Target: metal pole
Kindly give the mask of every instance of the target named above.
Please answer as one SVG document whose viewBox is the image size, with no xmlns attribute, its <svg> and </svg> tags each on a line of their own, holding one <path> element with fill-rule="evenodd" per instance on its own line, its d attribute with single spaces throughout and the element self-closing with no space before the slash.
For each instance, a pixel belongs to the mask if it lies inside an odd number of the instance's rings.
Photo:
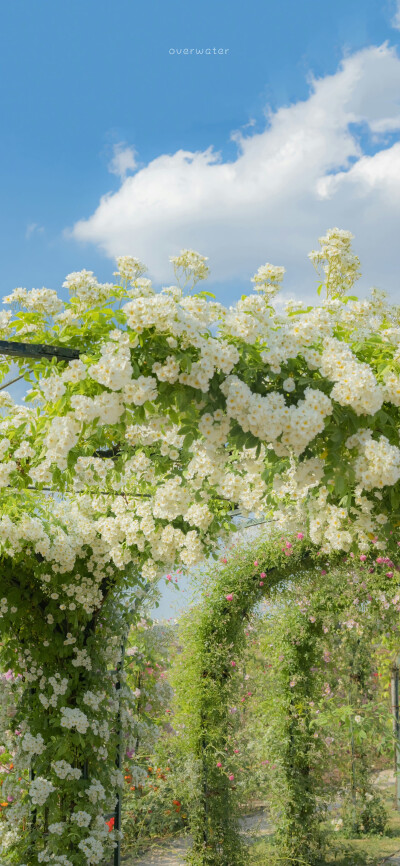
<svg viewBox="0 0 400 866">
<path fill-rule="evenodd" d="M 42 358 L 51 358 L 55 357 L 61 360 L 70 360 L 77 359 L 81 356 L 79 350 L 66 347 L 41 344 L 32 344 L 13 342 L 0 340 L 0 354 L 15 357 L 29 358 L 39 360 Z"/>
<path fill-rule="evenodd" d="M 122 766 L 122 735 L 121 714 L 120 699 L 119 704 L 116 723 L 116 734 L 117 738 L 116 747 L 116 768 L 121 772 Z M 123 670 L 125 654 L 125 649 L 128 635 L 127 633 L 121 647 L 121 656 L 117 666 L 117 674 L 116 691 L 119 692 L 121 688 L 121 675 Z M 120 833 L 122 821 L 122 793 L 117 792 L 117 799 L 115 813 L 115 820 L 114 829 Z M 121 843 L 119 837 L 117 841 L 117 846 L 114 851 L 114 866 L 121 866 Z"/>
<path fill-rule="evenodd" d="M 394 744 L 394 768 L 396 784 L 396 795 L 395 799 L 396 809 L 400 812 L 400 720 L 399 697 L 399 679 L 400 655 L 398 655 L 392 668 L 391 687 L 392 702 L 393 722 Z"/>
</svg>

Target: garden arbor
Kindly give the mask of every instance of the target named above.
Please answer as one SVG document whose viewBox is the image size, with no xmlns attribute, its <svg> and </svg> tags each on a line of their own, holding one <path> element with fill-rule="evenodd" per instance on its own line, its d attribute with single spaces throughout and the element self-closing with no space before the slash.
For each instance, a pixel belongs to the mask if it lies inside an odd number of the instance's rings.
<svg viewBox="0 0 400 866">
<path fill-rule="evenodd" d="M 254 277 L 255 292 L 227 310 L 193 286 L 207 276 L 206 259 L 188 250 L 172 259 L 178 284 L 156 294 L 139 261 L 127 256 L 119 259 L 116 284 L 99 284 L 91 272 L 71 273 L 64 284 L 72 296 L 66 304 L 53 291 L 16 289 L 6 300 L 14 309 L 0 314 L 1 337 L 8 341 L 67 347 L 80 353 L 76 360 L 39 359 L 25 373 L 32 386 L 24 406 L 17 405 L 2 391 L 1 453 L 2 665 L 11 671 L 7 683 L 23 692 L 9 716 L 16 739 L 14 764 L 20 774 L 10 779 L 10 834 L 2 848 L 5 861 L 28 865 L 45 862 L 73 866 L 102 862 L 105 841 L 104 806 L 121 783 L 110 746 L 108 713 L 116 709 L 109 669 L 115 666 L 120 627 L 111 602 L 127 585 L 136 597 L 168 570 L 191 567 L 212 552 L 218 540 L 230 533 L 233 509 L 270 514 L 285 531 L 306 533 L 323 550 L 361 550 L 390 541 L 399 503 L 400 453 L 397 443 L 400 384 L 398 312 L 377 295 L 361 303 L 346 295 L 358 274 L 358 259 L 351 253 L 349 233 L 333 229 L 321 242 L 321 252 L 311 254 L 317 267 L 322 267 L 327 297 L 320 306 L 308 308 L 291 301 L 279 314 L 271 303 L 283 277 L 283 269 L 265 264 Z M 36 808 L 38 834 L 36 850 L 27 852 L 27 815 L 32 802 Z M 86 749 L 92 750 L 88 779 L 80 766 Z M 21 769 L 31 762 L 36 777 L 29 787 Z M 53 503 L 46 499 L 46 489 L 57 494 Z M 0 367 L 5 374 L 11 363 L 5 357 Z"/>
<path fill-rule="evenodd" d="M 267 631 L 274 644 L 265 657 L 275 657 L 275 692 L 265 694 L 265 725 L 270 725 L 275 772 L 272 776 L 273 801 L 269 803 L 269 818 L 274 821 L 276 844 L 270 854 L 286 865 L 295 862 L 320 863 L 323 850 L 321 824 L 328 801 L 322 777 L 326 745 L 321 735 L 325 721 L 318 708 L 321 683 L 315 672 L 326 653 L 323 645 L 342 629 L 342 641 L 347 641 L 351 665 L 350 675 L 360 691 L 366 690 L 366 663 L 373 639 L 399 620 L 399 573 L 388 556 L 362 554 L 353 559 L 338 554 L 325 557 L 299 533 L 285 536 L 267 531 L 251 542 L 244 538 L 202 577 L 202 600 L 188 611 L 181 629 L 182 651 L 175 665 L 177 719 L 185 753 L 192 765 L 194 797 L 191 821 L 193 844 L 188 861 L 195 866 L 244 866 L 247 857 L 239 834 L 240 763 L 244 758 L 240 731 L 235 723 L 246 702 L 246 687 L 239 700 L 237 673 L 241 670 L 248 625 L 253 612 L 262 598 L 273 598 Z M 352 766 L 353 777 L 348 815 L 356 833 L 361 821 L 372 826 L 382 808 L 371 788 L 368 769 L 360 740 Z"/>
</svg>

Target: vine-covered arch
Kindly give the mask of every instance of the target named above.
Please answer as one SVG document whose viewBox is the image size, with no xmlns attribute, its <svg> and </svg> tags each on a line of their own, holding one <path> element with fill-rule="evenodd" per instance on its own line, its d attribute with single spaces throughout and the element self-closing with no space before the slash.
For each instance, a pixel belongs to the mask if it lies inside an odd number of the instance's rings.
<svg viewBox="0 0 400 866">
<path fill-rule="evenodd" d="M 347 294 L 358 274 L 358 260 L 351 250 L 351 234 L 333 229 L 321 241 L 321 252 L 311 257 L 322 269 L 327 298 L 311 309 L 291 302 L 283 313 L 272 305 L 285 269 L 266 264 L 253 277 L 255 291 L 228 310 L 194 287 L 209 274 L 205 258 L 189 249 L 172 258 L 177 285 L 155 292 L 141 262 L 129 256 L 119 258 L 116 283 L 100 284 L 90 271 L 69 274 L 63 286 L 72 294 L 67 303 L 51 289 L 16 289 L 5 299 L 12 308 L 1 313 L 0 334 L 6 341 L 68 347 L 80 353 L 74 360 L 42 358 L 27 366 L 23 357 L 16 362 L 32 388 L 23 407 L 1 390 L 0 489 L 2 512 L 0 528 L 2 627 L 2 658 L 13 676 L 42 694 L 35 719 L 56 734 L 43 744 L 14 704 L 15 764 L 19 772 L 9 782 L 13 802 L 7 813 L 11 829 L 1 854 L 7 862 L 25 866 L 27 824 L 20 819 L 32 804 L 49 834 L 41 836 L 31 865 L 90 866 L 102 860 L 106 841 L 116 837 L 104 827 L 102 800 L 123 784 L 103 741 L 104 784 L 98 778 L 80 779 L 74 742 L 68 757 L 56 758 L 60 727 L 89 740 L 101 730 L 102 690 L 88 685 L 77 703 L 76 676 L 90 681 L 96 660 L 81 643 L 84 632 L 99 639 L 114 622 L 109 597 L 128 587 L 132 597 L 176 567 L 190 568 L 205 559 L 231 531 L 235 512 L 271 515 L 289 533 L 301 528 L 325 552 L 339 550 L 366 551 L 377 538 L 388 538 L 398 519 L 400 464 L 398 441 L 400 380 L 398 311 L 376 295 L 362 304 Z M 51 625 L 57 638 L 65 631 L 60 657 L 57 640 L 47 638 L 28 649 L 25 573 L 30 572 L 37 605 L 42 604 L 45 635 Z M 56 656 L 70 661 L 67 691 L 54 690 Z M 57 819 L 67 786 L 73 809 L 66 821 Z M 32 761 L 45 772 L 29 785 L 25 769 Z M 81 808 L 74 790 L 86 791 L 86 809 Z M 33 668 L 29 656 L 40 649 L 41 662 Z M 11 360 L 1 357 L 0 371 L 7 375 Z M 45 503 L 48 489 L 55 494 L 54 504 Z M 9 566 L 17 586 L 8 585 Z M 110 655 L 120 639 L 114 632 Z"/>
<path fill-rule="evenodd" d="M 193 848 L 188 860 L 195 866 L 241 866 L 245 861 L 239 833 L 234 777 L 226 771 L 225 764 L 231 693 L 231 674 L 236 666 L 245 642 L 245 629 L 248 618 L 255 606 L 275 588 L 314 566 L 317 549 L 305 542 L 300 532 L 295 538 L 283 540 L 279 535 L 267 536 L 250 545 L 240 544 L 231 560 L 221 562 L 198 610 L 189 612 L 184 642 L 185 654 L 176 672 L 176 684 L 182 716 L 186 721 L 185 727 L 186 747 L 196 758 L 198 798 L 192 813 Z"/>
<path fill-rule="evenodd" d="M 368 641 L 374 636 L 374 621 L 381 616 L 386 616 L 386 625 L 398 617 L 399 574 L 388 556 L 359 557 L 356 561 L 337 556 L 321 557 L 320 550 L 304 541 L 301 532 L 294 537 L 269 534 L 249 542 L 244 541 L 212 568 L 199 604 L 189 611 L 182 625 L 183 654 L 175 672 L 178 718 L 182 727 L 186 753 L 194 758 L 197 792 L 192 818 L 193 847 L 188 860 L 194 866 L 244 866 L 246 858 L 239 831 L 239 811 L 235 777 L 229 765 L 233 756 L 229 733 L 236 690 L 232 675 L 240 661 L 245 644 L 248 619 L 257 604 L 277 590 L 277 599 L 292 598 L 281 622 L 281 664 L 276 668 L 281 697 L 281 715 L 279 759 L 281 793 L 275 815 L 277 826 L 275 840 L 279 862 L 320 863 L 323 840 L 320 829 L 323 814 L 324 792 L 318 756 L 322 741 L 316 739 L 316 718 L 312 708 L 317 697 L 315 672 L 327 615 L 333 621 L 352 608 L 354 600 L 370 609 Z M 367 767 L 361 767 L 365 790 L 360 815 L 371 795 Z M 312 596 L 303 610 L 298 594 L 303 586 Z M 373 801 L 367 809 L 376 807 Z"/>
</svg>

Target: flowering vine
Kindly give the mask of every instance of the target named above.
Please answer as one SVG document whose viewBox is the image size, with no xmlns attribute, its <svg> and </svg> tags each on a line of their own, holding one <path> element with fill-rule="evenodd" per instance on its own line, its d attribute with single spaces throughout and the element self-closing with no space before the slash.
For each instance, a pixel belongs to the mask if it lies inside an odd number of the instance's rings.
<svg viewBox="0 0 400 866">
<path fill-rule="evenodd" d="M 119 258 L 115 283 L 99 283 L 90 270 L 69 274 L 63 287 L 71 293 L 67 303 L 52 290 L 16 288 L 5 300 L 9 307 L 0 316 L 1 339 L 70 347 L 80 353 L 75 361 L 17 361 L 31 388 L 23 405 L 18 405 L 2 390 L 0 432 L 2 664 L 23 682 L 22 698 L 16 707 L 14 729 L 30 735 L 31 758 L 18 743 L 21 780 L 11 795 L 17 804 L 6 812 L 13 830 L 2 855 L 9 862 L 50 863 L 77 866 L 102 862 L 104 843 L 114 839 L 104 821 L 105 801 L 113 798 L 119 778 L 101 717 L 118 711 L 110 671 L 119 652 L 121 620 L 112 616 L 112 602 L 127 589 L 139 600 L 145 586 L 176 566 L 188 569 L 205 558 L 232 529 L 233 512 L 266 514 L 288 533 L 304 527 L 323 552 L 368 550 L 390 543 L 399 512 L 400 450 L 397 445 L 400 398 L 399 313 L 379 293 L 362 302 L 347 294 L 359 272 L 348 234 L 333 228 L 325 238 L 316 264 L 323 267 L 327 296 L 319 306 L 306 308 L 295 300 L 278 309 L 272 306 L 284 269 L 265 264 L 254 277 L 255 291 L 228 310 L 195 286 L 209 274 L 205 257 L 187 250 L 172 259 L 177 283 L 156 293 L 140 261 L 128 256 Z M 101 671 L 106 697 L 100 699 L 93 673 Z M 21 769 L 34 763 L 34 776 L 29 785 Z M 78 795 L 85 792 L 92 806 L 81 810 Z M 59 756 L 61 734 L 68 744 L 68 754 Z M 1 358 L 1 373 L 10 370 L 10 360 Z M 109 635 L 110 659 L 104 648 L 104 634 Z"/>
</svg>

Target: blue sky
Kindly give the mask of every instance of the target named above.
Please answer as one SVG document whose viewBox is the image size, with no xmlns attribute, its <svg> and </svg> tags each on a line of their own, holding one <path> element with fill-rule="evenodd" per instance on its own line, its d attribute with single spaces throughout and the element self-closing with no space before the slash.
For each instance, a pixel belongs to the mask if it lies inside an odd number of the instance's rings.
<svg viewBox="0 0 400 866">
<path fill-rule="evenodd" d="M 246 3 L 204 0 L 201 4 L 154 0 L 141 4 L 126 0 L 71 0 L 67 2 L 15 0 L 2 6 L 0 26 L 1 105 L 0 169 L 3 206 L 0 215 L 1 287 L 4 293 L 17 285 L 59 287 L 67 272 L 85 267 L 107 280 L 114 267 L 104 251 L 104 235 L 87 244 L 64 233 L 79 220 L 91 218 L 104 194 L 120 190 L 122 180 L 108 171 L 115 144 L 134 148 L 139 172 L 156 158 L 179 151 L 205 152 L 211 145 L 224 162 L 235 161 L 238 148 L 230 136 L 236 129 L 249 136 L 265 130 L 267 107 L 275 111 L 308 99 L 311 74 L 319 80 L 336 73 L 342 58 L 374 45 L 398 46 L 400 31 L 391 25 L 397 8 L 394 0 L 338 0 L 333 5 L 314 0 L 250 0 Z M 247 261 L 237 264 L 238 277 L 218 259 L 216 273 L 225 300 L 237 294 L 240 280 L 282 249 L 275 241 L 255 250 L 253 269 Z M 229 49 L 223 56 L 179 56 L 168 53 L 173 48 L 217 46 Z M 177 225 L 170 252 L 202 240 L 200 231 L 182 233 Z M 137 254 L 136 246 L 151 250 L 151 240 L 136 242 L 134 225 L 118 252 Z M 381 146 L 367 134 L 363 143 L 364 153 L 371 153 Z M 245 219 L 240 229 L 245 248 L 253 227 Z M 157 278 L 164 279 L 164 272 L 157 260 L 153 269 Z M 220 220 L 220 248 L 224 247 L 223 214 Z M 362 140 L 365 130 L 360 122 L 357 135 Z M 330 226 L 321 221 L 319 235 Z M 386 132 L 386 148 L 393 131 Z"/>
<path fill-rule="evenodd" d="M 111 279 L 113 254 L 133 254 L 145 259 L 157 283 L 171 282 L 167 256 L 188 245 L 211 257 L 212 285 L 220 300 L 231 301 L 244 291 L 253 272 L 266 261 L 287 266 L 286 294 L 311 297 L 316 282 L 306 254 L 331 225 L 352 230 L 365 270 L 360 293 L 375 284 L 388 289 L 400 302 L 398 248 L 400 223 L 400 5 L 394 0 L 337 0 L 333 5 L 316 0 L 217 0 L 204 0 L 200 3 L 120 0 L 15 1 L 3 4 L 0 13 L 0 181 L 2 197 L 0 216 L 1 289 L 4 295 L 16 286 L 60 288 L 66 273 L 86 267 L 105 280 Z M 175 48 L 225 48 L 224 55 L 177 55 Z M 160 614 L 171 615 L 179 599 L 166 592 Z"/>
</svg>

